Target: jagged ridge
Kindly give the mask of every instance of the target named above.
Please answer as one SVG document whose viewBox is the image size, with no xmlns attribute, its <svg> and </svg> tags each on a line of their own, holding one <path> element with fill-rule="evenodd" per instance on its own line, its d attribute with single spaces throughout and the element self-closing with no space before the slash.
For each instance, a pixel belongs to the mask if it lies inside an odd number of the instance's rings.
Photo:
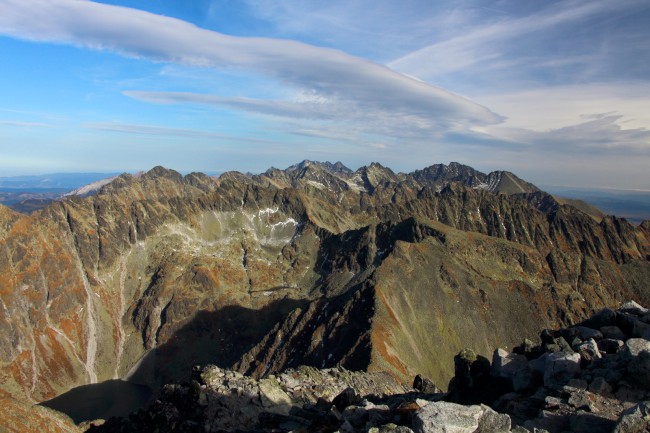
<svg viewBox="0 0 650 433">
<path fill-rule="evenodd" d="M 567 205 L 541 206 L 529 193 L 497 194 L 478 186 L 489 178 L 464 166 L 429 168 L 429 174 L 396 174 L 376 163 L 353 172 L 338 164 L 303 163 L 284 171 L 272 170 L 258 177 L 228 172 L 216 180 L 201 174 L 182 175 L 160 167 L 138 176 L 121 175 L 90 198 L 73 197 L 26 218 L 2 209 L 1 303 L 0 330 L 0 373 L 5 388 L 21 398 L 41 400 L 88 381 L 130 376 L 151 385 L 177 378 L 194 362 L 217 362 L 261 375 L 304 363 L 328 367 L 341 363 L 352 368 L 386 370 L 403 379 L 420 370 L 442 382 L 452 374 L 451 356 L 429 357 L 443 346 L 449 355 L 468 343 L 484 354 L 495 344 L 512 344 L 539 328 L 578 320 L 598 308 L 629 298 L 642 301 L 647 297 L 649 237 L 648 222 L 638 227 L 611 216 L 599 223 Z M 240 325 L 225 318 L 246 317 L 252 332 L 243 332 Z M 322 335 L 347 335 L 339 347 Z M 495 333 L 496 322 L 507 331 Z M 303 356 L 295 349 L 311 347 Z"/>
</svg>

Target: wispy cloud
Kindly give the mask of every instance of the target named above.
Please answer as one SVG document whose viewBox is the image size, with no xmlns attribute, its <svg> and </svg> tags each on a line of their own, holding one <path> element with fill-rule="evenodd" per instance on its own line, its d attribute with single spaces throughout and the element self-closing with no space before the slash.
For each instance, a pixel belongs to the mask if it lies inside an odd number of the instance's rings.
<svg viewBox="0 0 650 433">
<path fill-rule="evenodd" d="M 47 123 L 37 122 L 24 121 L 12 120 L 0 120 L 0 125 L 7 126 L 19 127 L 34 128 L 34 127 L 41 128 L 45 128 L 53 126 Z"/>
<path fill-rule="evenodd" d="M 258 100 L 244 97 L 226 98 L 220 96 L 131 92 L 130 95 L 145 100 L 161 102 L 199 102 L 290 117 L 347 118 L 354 112 L 374 113 L 387 119 L 395 126 L 405 119 L 414 125 L 422 125 L 428 129 L 494 124 L 501 121 L 502 117 L 474 102 L 438 87 L 411 78 L 382 65 L 335 50 L 320 48 L 294 41 L 263 38 L 249 38 L 235 37 L 199 28 L 187 22 L 132 9 L 79 0 L 5 0 L 0 5 L 0 34 L 32 40 L 73 44 L 94 49 L 109 50 L 136 57 L 195 66 L 246 70 L 268 76 L 287 86 L 287 92 L 297 94 L 309 93 L 321 99 L 321 103 Z"/>
<path fill-rule="evenodd" d="M 520 150 L 535 149 L 541 153 L 560 155 L 589 153 L 594 154 L 608 154 L 623 153 L 627 155 L 634 154 L 645 156 L 650 152 L 650 130 L 643 128 L 632 128 L 624 129 L 618 123 L 623 116 L 610 113 L 591 116 L 592 118 L 584 122 L 546 131 L 535 131 L 527 129 L 502 127 L 486 128 L 482 130 L 495 139 L 518 144 Z"/>
<path fill-rule="evenodd" d="M 165 127 L 153 125 L 147 125 L 113 122 L 97 122 L 84 125 L 87 128 L 96 130 L 128 134 L 137 134 L 167 137 L 178 137 L 204 139 L 233 140 L 239 142 L 246 142 L 266 144 L 277 143 L 276 141 L 256 138 L 236 136 L 201 130 L 174 128 Z"/>
<path fill-rule="evenodd" d="M 558 60 L 566 51 L 566 47 L 573 48 L 580 43 L 580 49 L 587 49 L 593 52 L 603 48 L 593 40 L 583 41 L 586 32 L 589 37 L 598 37 L 598 28 L 588 29 L 597 25 L 603 26 L 609 20 L 648 10 L 648 3 L 643 0 L 600 0 L 586 1 L 572 0 L 567 1 L 543 3 L 547 7 L 518 16 L 504 16 L 494 22 L 477 22 L 473 29 L 426 46 L 405 55 L 389 63 L 390 67 L 433 81 L 437 78 L 455 72 L 470 70 L 480 65 L 492 68 L 501 61 L 504 67 L 512 67 L 516 64 L 523 65 L 526 69 L 546 63 L 546 66 L 557 66 L 592 60 L 594 58 L 572 52 L 563 59 Z M 534 43 L 557 44 L 557 50 L 539 49 Z M 572 25 L 581 24 L 580 29 L 583 34 L 576 34 Z M 600 21 L 592 21 L 600 17 Z"/>
<path fill-rule="evenodd" d="M 427 137 L 440 136 L 447 132 L 471 127 L 471 123 L 461 122 L 456 118 L 451 118 L 441 113 L 437 116 L 427 110 L 427 107 L 419 107 L 415 100 L 410 107 L 376 107 L 366 100 L 352 100 L 342 97 L 323 98 L 316 93 L 308 97 L 304 93 L 291 100 L 264 100 L 242 97 L 225 97 L 214 95 L 183 92 L 161 92 L 127 91 L 125 95 L 144 101 L 163 104 L 200 104 L 225 107 L 257 114 L 283 118 L 290 122 L 297 120 L 314 123 L 313 128 L 318 127 L 315 122 L 335 122 L 339 124 L 338 128 L 345 128 L 348 134 L 355 133 L 364 134 L 381 134 L 393 137 Z"/>
</svg>

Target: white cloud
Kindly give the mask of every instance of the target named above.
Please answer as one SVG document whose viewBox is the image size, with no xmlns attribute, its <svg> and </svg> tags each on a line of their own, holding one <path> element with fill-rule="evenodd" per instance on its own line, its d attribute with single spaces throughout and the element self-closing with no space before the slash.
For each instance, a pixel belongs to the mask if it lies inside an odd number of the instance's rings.
<svg viewBox="0 0 650 433">
<path fill-rule="evenodd" d="M 545 86 L 519 91 L 487 93 L 478 97 L 481 102 L 508 116 L 505 126 L 541 131 L 560 128 L 583 122 L 585 117 L 613 111 L 623 116 L 626 120 L 620 124 L 626 128 L 640 128 L 650 126 L 650 111 L 646 108 L 650 106 L 650 83 L 637 81 L 616 82 L 550 86 Z"/>
<path fill-rule="evenodd" d="M 650 130 L 643 128 L 622 128 L 618 123 L 623 116 L 615 114 L 605 113 L 584 122 L 546 131 L 534 131 L 526 129 L 504 127 L 492 128 L 485 128 L 480 131 L 498 140 L 508 141 L 517 144 L 520 150 L 535 148 L 540 152 L 564 156 L 570 153 L 578 153 L 611 154 L 615 153 L 636 154 L 650 163 Z"/>
<path fill-rule="evenodd" d="M 563 47 L 571 44 L 571 39 L 576 38 L 575 31 L 564 35 L 565 40 L 556 30 L 561 26 L 587 22 L 597 16 L 607 19 L 613 14 L 629 14 L 635 11 L 647 9 L 647 2 L 643 0 L 600 0 L 586 1 L 574 0 L 553 3 L 549 2 L 547 8 L 522 16 L 506 17 L 487 24 L 481 22 L 469 31 L 423 47 L 390 62 L 390 67 L 431 81 L 454 72 L 468 70 L 487 64 L 494 68 L 494 62 L 506 60 L 503 64 L 507 67 L 513 67 L 514 63 L 523 65 L 527 69 L 538 61 L 531 62 L 530 53 L 526 53 L 525 49 L 532 40 L 538 41 L 550 38 L 555 49 L 547 49 L 540 53 L 543 58 L 541 62 L 556 62 L 558 56 Z M 512 50 L 521 50 L 523 46 L 524 51 L 513 57 Z M 575 59 L 575 52 L 565 60 Z M 473 71 L 480 74 L 481 70 L 477 69 Z M 535 38 L 530 38 L 531 34 L 536 34 Z"/>
<path fill-rule="evenodd" d="M 645 152 L 646 156 L 650 158 L 650 113 L 647 109 L 650 105 L 650 83 L 633 81 L 594 84 L 556 86 L 549 86 L 523 91 L 485 95 L 481 97 L 481 101 L 508 115 L 508 119 L 500 125 L 473 128 L 475 132 L 483 133 L 495 138 L 527 146 L 537 146 L 558 152 L 615 152 L 628 151 L 636 154 Z"/>
<path fill-rule="evenodd" d="M 313 116 L 317 118 L 348 118 L 352 111 L 364 111 L 367 115 L 392 113 L 394 125 L 399 125 L 400 119 L 414 119 L 428 129 L 499 123 L 503 119 L 485 107 L 445 90 L 408 77 L 381 65 L 334 50 L 315 47 L 295 41 L 260 38 L 234 37 L 199 28 L 187 22 L 142 11 L 81 0 L 5 0 L 0 5 L 0 34 L 38 41 L 68 43 L 95 49 L 111 50 L 130 56 L 195 66 L 252 71 L 268 76 L 283 83 L 294 92 L 308 91 L 328 102 L 317 104 L 292 101 L 275 101 L 180 94 L 163 96 L 169 102 L 187 102 L 202 99 L 204 103 L 225 105 L 235 108 L 295 117 Z M 141 99 L 162 101 L 163 93 L 132 93 Z M 337 111 L 334 103 L 348 112 Z"/>
</svg>

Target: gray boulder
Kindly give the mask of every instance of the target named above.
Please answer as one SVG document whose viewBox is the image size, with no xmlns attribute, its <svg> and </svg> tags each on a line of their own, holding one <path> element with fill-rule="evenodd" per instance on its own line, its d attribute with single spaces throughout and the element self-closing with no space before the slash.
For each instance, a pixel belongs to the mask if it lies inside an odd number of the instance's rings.
<svg viewBox="0 0 650 433">
<path fill-rule="evenodd" d="M 597 344 L 593 337 L 578 346 L 578 352 L 583 361 L 590 362 L 594 360 L 602 357 Z"/>
<path fill-rule="evenodd" d="M 618 340 L 625 340 L 626 338 L 625 334 L 621 330 L 618 326 L 604 326 L 600 328 L 601 335 L 602 333 L 603 338 L 606 338 Z"/>
<path fill-rule="evenodd" d="M 576 353 L 557 352 L 549 354 L 547 358 L 546 358 L 543 381 L 545 386 L 553 388 L 561 386 L 567 383 L 573 377 L 580 372 L 580 355 Z"/>
<path fill-rule="evenodd" d="M 418 433 L 501 433 L 509 432 L 511 424 L 509 416 L 497 413 L 485 405 L 480 405 L 465 406 L 453 403 L 445 402 L 434 402 L 417 411 L 413 420 L 413 432 Z"/>
<path fill-rule="evenodd" d="M 441 393 L 440 389 L 428 378 L 422 376 L 419 374 L 415 376 L 413 384 L 413 388 L 421 392 L 426 393 Z"/>
<path fill-rule="evenodd" d="M 642 433 L 650 431 L 650 402 L 646 401 L 626 410 L 622 413 L 614 430 L 614 433 Z"/>
<path fill-rule="evenodd" d="M 650 352 L 650 341 L 640 338 L 630 338 L 625 342 L 625 346 L 624 350 L 626 354 L 630 356 L 638 356 L 642 351 Z"/>
<path fill-rule="evenodd" d="M 486 405 L 481 405 L 481 407 L 484 411 L 483 414 L 479 420 L 479 426 L 475 433 L 501 433 L 510 432 L 511 424 L 511 420 L 509 416 L 505 414 L 501 414 L 496 412 Z"/>
<path fill-rule="evenodd" d="M 491 372 L 492 376 L 506 380 L 512 387 L 516 391 L 520 391 L 530 386 L 531 382 L 531 370 L 527 358 L 523 355 L 508 352 L 500 348 L 494 351 Z"/>
<path fill-rule="evenodd" d="M 635 314 L 640 316 L 646 314 L 650 311 L 649 310 L 641 305 L 634 301 L 628 301 L 624 303 L 623 303 L 619 309 L 620 311 L 628 313 Z"/>
</svg>

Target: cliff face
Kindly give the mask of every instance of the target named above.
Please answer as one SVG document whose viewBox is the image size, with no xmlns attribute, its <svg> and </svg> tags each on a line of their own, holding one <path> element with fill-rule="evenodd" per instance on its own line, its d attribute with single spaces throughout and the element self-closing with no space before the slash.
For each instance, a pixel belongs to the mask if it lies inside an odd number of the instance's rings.
<svg viewBox="0 0 650 433">
<path fill-rule="evenodd" d="M 638 227 L 611 216 L 599 222 L 570 206 L 559 204 L 509 172 L 485 175 L 463 166 L 433 167 L 411 174 L 396 174 L 376 163 L 353 172 L 340 165 L 305 162 L 283 171 L 273 169 L 257 177 L 228 172 L 216 180 L 201 174 L 183 175 L 158 167 L 138 177 L 122 174 L 93 197 L 66 199 L 28 217 L 0 207 L 0 380 L 5 390 L 22 399 L 38 402 L 78 385 L 122 377 L 152 385 L 180 378 L 195 364 L 210 362 L 260 376 L 303 364 L 389 371 L 404 381 L 419 371 L 445 384 L 453 373 L 452 355 L 465 346 L 487 355 L 492 347 L 513 345 L 545 328 L 579 321 L 595 310 L 631 298 L 647 304 L 650 275 L 650 235 L 647 223 Z"/>
</svg>

